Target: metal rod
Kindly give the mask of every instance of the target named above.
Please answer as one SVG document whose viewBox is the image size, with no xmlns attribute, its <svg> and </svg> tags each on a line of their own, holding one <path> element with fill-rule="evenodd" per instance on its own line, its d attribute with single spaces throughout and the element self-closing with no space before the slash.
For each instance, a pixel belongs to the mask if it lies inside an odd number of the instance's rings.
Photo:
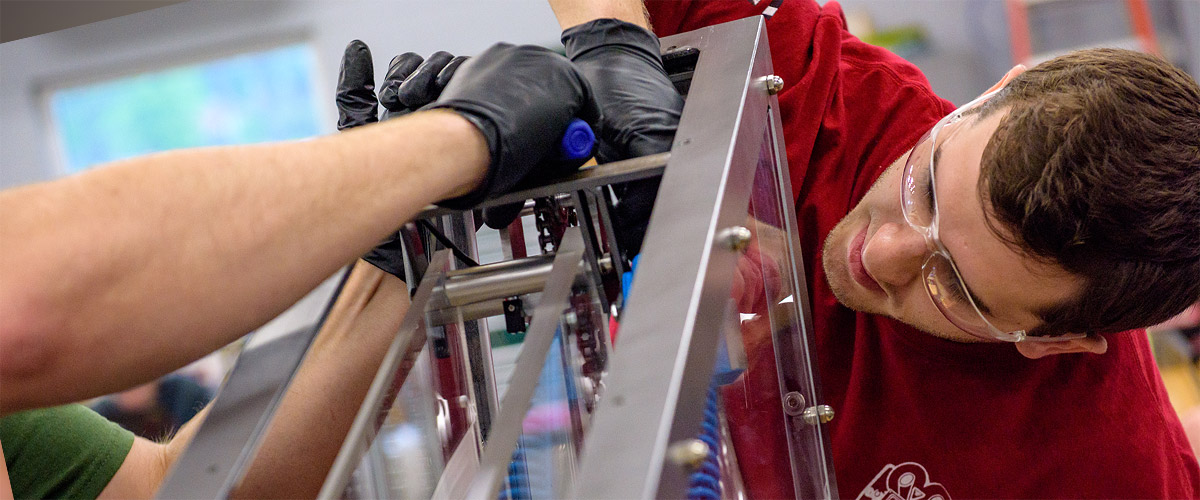
<svg viewBox="0 0 1200 500">
<path fill-rule="evenodd" d="M 465 497 L 472 500 L 496 499 L 504 471 L 508 466 L 523 430 L 523 422 L 531 406 L 541 373 L 564 311 L 568 308 L 571 286 L 581 275 L 580 268 L 583 263 L 583 242 L 578 228 L 572 226 L 564 234 L 560 249 L 555 258 L 553 273 L 549 278 L 542 301 L 537 305 L 508 387 L 503 398 L 491 437 L 486 445 L 478 470 Z"/>
<path fill-rule="evenodd" d="M 442 279 L 450 261 L 450 251 L 441 249 L 431 257 L 426 274 L 419 285 L 417 291 L 383 360 L 333 464 L 327 474 L 325 482 L 317 498 L 326 500 L 340 498 L 354 471 L 360 463 L 362 456 L 372 444 L 382 423 L 381 414 L 389 410 L 390 405 L 384 406 L 402 386 L 426 342 L 426 333 L 424 313 L 436 282 Z"/>
<path fill-rule="evenodd" d="M 431 326 L 438 326 L 455 323 L 460 319 L 465 322 L 504 314 L 503 300 L 498 299 L 468 304 L 463 306 L 432 310 L 427 318 Z"/>
<path fill-rule="evenodd" d="M 483 208 L 523 201 L 528 199 L 546 197 L 605 185 L 661 176 L 670 157 L 670 153 L 661 153 L 584 168 L 572 175 L 548 184 L 517 191 L 485 200 L 473 208 Z M 459 211 L 431 205 L 427 207 L 414 218 L 422 219 Z"/>
<path fill-rule="evenodd" d="M 503 263 L 509 265 L 499 266 L 489 272 L 475 272 L 449 277 L 440 292 L 444 294 L 447 303 L 452 306 L 460 306 L 473 303 L 536 292 L 541 290 L 552 265 L 553 255 L 541 255 Z"/>
<path fill-rule="evenodd" d="M 541 291 L 552 266 L 555 254 L 543 254 L 525 258 L 484 265 L 448 273 L 445 284 L 434 291 L 436 303 L 439 309 L 445 309 L 532 293 Z M 611 269 L 611 258 L 605 257 L 597 261 L 600 270 Z"/>
</svg>

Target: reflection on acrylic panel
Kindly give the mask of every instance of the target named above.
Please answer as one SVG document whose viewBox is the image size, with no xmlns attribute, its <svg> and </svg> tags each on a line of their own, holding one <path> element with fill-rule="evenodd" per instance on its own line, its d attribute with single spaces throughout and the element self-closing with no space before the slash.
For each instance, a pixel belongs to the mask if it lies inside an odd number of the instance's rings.
<svg viewBox="0 0 1200 500">
<path fill-rule="evenodd" d="M 50 97 L 50 109 L 62 149 L 66 174 L 73 174 L 101 163 L 159 151 L 189 147 L 251 143 L 311 137 L 321 132 L 313 79 L 316 55 L 307 45 L 293 45 L 185 66 L 174 67 L 55 91 Z"/>
</svg>

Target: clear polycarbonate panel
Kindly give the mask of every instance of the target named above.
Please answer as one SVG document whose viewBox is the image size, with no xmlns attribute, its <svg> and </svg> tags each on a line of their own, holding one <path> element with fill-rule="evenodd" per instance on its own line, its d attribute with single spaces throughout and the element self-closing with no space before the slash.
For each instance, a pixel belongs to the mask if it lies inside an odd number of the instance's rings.
<svg viewBox="0 0 1200 500">
<path fill-rule="evenodd" d="M 464 398 L 442 393 L 445 383 L 439 383 L 439 349 L 445 349 L 446 332 L 462 325 L 461 319 L 430 315 L 430 310 L 440 310 L 445 304 L 444 292 L 447 270 L 450 266 L 450 252 L 442 250 L 434 254 L 407 312 L 321 491 L 320 498 L 371 498 L 381 495 L 393 498 L 430 498 L 436 495 L 444 471 L 452 464 L 456 450 L 464 448 L 477 464 L 478 446 L 470 416 L 458 424 L 454 418 L 455 411 L 470 414 L 471 408 L 453 408 L 463 405 Z M 457 357 L 465 359 L 461 351 Z"/>
<path fill-rule="evenodd" d="M 568 497 L 576 482 L 581 446 L 597 401 L 600 381 L 607 364 L 607 324 L 595 284 L 591 279 L 584 259 L 583 242 L 578 228 L 568 228 L 539 298 L 502 400 L 495 427 L 486 446 L 481 467 L 466 497 L 474 499 L 547 499 Z"/>
<path fill-rule="evenodd" d="M 529 409 L 521 423 L 521 434 L 499 497 L 515 500 L 530 499 L 550 499 L 567 497 L 575 483 L 579 453 L 596 401 L 601 376 L 607 356 L 602 339 L 607 333 L 598 296 L 587 286 L 575 286 L 570 293 L 538 378 Z"/>
<path fill-rule="evenodd" d="M 396 380 L 403 382 L 394 399 L 380 415 L 381 427 L 344 497 L 371 498 L 367 482 L 382 483 L 382 496 L 401 499 L 460 498 L 478 466 L 483 444 L 478 420 L 479 410 L 470 391 L 473 385 L 468 377 L 470 353 L 463 334 L 467 331 L 461 307 L 447 307 L 443 300 L 430 300 L 423 315 L 425 342 L 413 361 L 399 367 Z"/>
<path fill-rule="evenodd" d="M 808 498 L 830 496 L 824 486 L 831 483 L 826 452 L 826 437 L 816 416 L 818 396 L 810 363 L 807 312 L 801 305 L 807 303 L 790 190 L 783 189 L 785 173 L 777 166 L 783 154 L 776 141 L 776 130 L 769 125 L 764 135 L 750 197 L 746 225 L 751 237 L 738 261 L 732 295 L 736 308 L 744 364 L 730 366 L 738 375 L 721 388 L 721 396 L 742 479 L 751 497 L 791 497 Z"/>
</svg>

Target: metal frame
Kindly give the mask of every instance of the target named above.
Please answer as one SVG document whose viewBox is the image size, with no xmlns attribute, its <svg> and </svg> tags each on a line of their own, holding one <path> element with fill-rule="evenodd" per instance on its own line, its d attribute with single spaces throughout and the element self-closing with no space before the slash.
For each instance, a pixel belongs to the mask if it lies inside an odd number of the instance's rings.
<svg viewBox="0 0 1200 500">
<path fill-rule="evenodd" d="M 415 358 L 419 355 L 426 342 L 425 318 L 427 306 L 438 301 L 433 292 L 436 285 L 441 284 L 450 265 L 451 255 L 450 250 L 440 250 L 432 256 L 425 274 L 402 321 L 398 332 L 381 364 L 366 396 L 318 495 L 322 499 L 339 498 L 355 469 L 359 466 L 363 455 L 371 445 L 378 431 L 380 412 L 388 410 L 383 405 L 394 390 L 398 390 L 407 376 L 407 370 L 400 370 L 405 366 L 411 367 Z"/>
<path fill-rule="evenodd" d="M 698 433 L 738 254 L 724 239 L 745 220 L 755 169 L 768 124 L 778 132 L 780 123 L 767 112 L 778 104 L 765 85 L 771 65 L 763 18 L 753 17 L 662 39 L 665 50 L 686 46 L 699 49 L 699 56 L 683 113 L 652 216 L 622 326 L 621 342 L 611 363 L 606 394 L 598 410 L 582 456 L 582 477 L 574 496 L 582 498 L 669 498 L 686 496 L 689 466 L 667 459 L 674 443 L 686 443 Z M 823 439 L 825 456 L 828 462 L 828 439 Z M 836 495 L 833 485 L 821 496 Z M 795 233 L 794 217 L 789 216 L 788 223 Z M 826 484 L 833 484 L 831 473 Z"/>
<path fill-rule="evenodd" d="M 189 445 L 176 461 L 156 494 L 156 498 L 168 499 L 185 498 L 225 498 L 244 474 L 278 406 L 349 274 L 348 266 L 324 282 L 283 313 L 251 334 Z"/>
<path fill-rule="evenodd" d="M 467 498 L 473 500 L 491 500 L 496 498 L 504 475 L 507 470 L 522 430 L 523 421 L 531 406 L 533 396 L 563 313 L 569 306 L 568 300 L 571 287 L 579 277 L 585 254 L 581 231 L 577 228 L 568 228 L 553 261 L 553 267 L 545 282 L 541 298 L 536 307 L 510 383 L 502 401 L 493 434 L 484 449 L 479 469 L 468 491 Z"/>
<path fill-rule="evenodd" d="M 798 393 L 815 406 L 821 401 L 814 368 L 806 363 L 813 351 L 810 314 L 794 214 L 777 100 L 766 85 L 772 68 L 762 17 L 753 17 L 662 39 L 666 51 L 685 46 L 699 51 L 672 152 L 591 167 L 558 182 L 486 200 L 478 208 L 568 193 L 587 228 L 569 228 L 555 256 L 537 256 L 456 271 L 449 252 L 441 250 L 425 261 L 430 249 L 413 247 L 419 232 L 411 223 L 402 228 L 410 276 L 419 281 L 414 300 L 319 494 L 321 498 L 339 497 L 377 432 L 380 406 L 396 386 L 397 368 L 425 346 L 426 328 L 455 325 L 492 313 L 501 298 L 542 290 L 511 386 L 497 412 L 485 328 L 465 340 L 476 410 L 490 413 L 472 439 L 488 439 L 468 496 L 492 500 L 512 456 L 534 386 L 562 312 L 566 293 L 582 274 L 596 288 L 602 270 L 624 268 L 619 255 L 597 256 L 597 231 L 613 236 L 604 185 L 663 176 L 633 287 L 623 312 L 620 347 L 611 354 L 603 395 L 586 435 L 573 498 L 641 498 L 686 496 L 690 466 L 670 458 L 675 445 L 692 441 L 699 429 L 718 344 L 728 318 L 728 301 L 739 252 L 732 242 L 745 220 L 764 139 L 773 155 L 782 222 L 790 235 L 783 274 L 790 276 L 795 305 L 785 306 L 799 321 L 800 338 L 775 331 L 774 345 L 781 393 Z M 253 455 L 262 434 L 339 287 L 328 286 L 304 299 L 308 331 L 285 314 L 262 329 L 243 353 L 208 416 L 159 493 L 159 498 L 227 496 Z M 826 426 L 796 416 L 784 417 L 788 435 L 796 497 L 836 497 Z M 449 236 L 474 251 L 470 215 L 431 206 L 418 217 L 439 219 Z M 286 358 L 284 374 L 262 360 Z M 311 319 L 316 303 L 321 319 Z"/>
</svg>

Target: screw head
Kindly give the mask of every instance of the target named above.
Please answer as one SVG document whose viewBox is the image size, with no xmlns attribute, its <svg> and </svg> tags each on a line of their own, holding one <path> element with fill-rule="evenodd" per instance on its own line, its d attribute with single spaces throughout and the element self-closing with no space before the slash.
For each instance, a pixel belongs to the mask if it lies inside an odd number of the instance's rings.
<svg viewBox="0 0 1200 500">
<path fill-rule="evenodd" d="M 805 399 L 800 393 L 793 391 L 785 394 L 783 401 L 783 407 L 786 414 L 793 417 L 801 415 L 804 411 Z"/>
<path fill-rule="evenodd" d="M 811 425 L 815 425 L 823 423 L 827 423 L 833 419 L 835 414 L 833 408 L 828 405 L 819 405 L 804 409 L 802 416 L 806 423 Z"/>
<path fill-rule="evenodd" d="M 778 76 L 773 74 L 765 77 L 765 84 L 768 94 L 775 95 L 779 93 L 784 86 L 784 80 Z"/>
<path fill-rule="evenodd" d="M 708 455 L 709 449 L 708 445 L 699 439 L 693 438 L 680 441 L 671 445 L 668 450 L 668 458 L 678 465 L 695 468 L 699 467 Z"/>
<path fill-rule="evenodd" d="M 744 251 L 748 246 L 752 238 L 752 234 L 750 230 L 742 226 L 735 226 L 722 230 L 718 237 L 721 243 L 729 249 L 738 252 Z"/>
</svg>

